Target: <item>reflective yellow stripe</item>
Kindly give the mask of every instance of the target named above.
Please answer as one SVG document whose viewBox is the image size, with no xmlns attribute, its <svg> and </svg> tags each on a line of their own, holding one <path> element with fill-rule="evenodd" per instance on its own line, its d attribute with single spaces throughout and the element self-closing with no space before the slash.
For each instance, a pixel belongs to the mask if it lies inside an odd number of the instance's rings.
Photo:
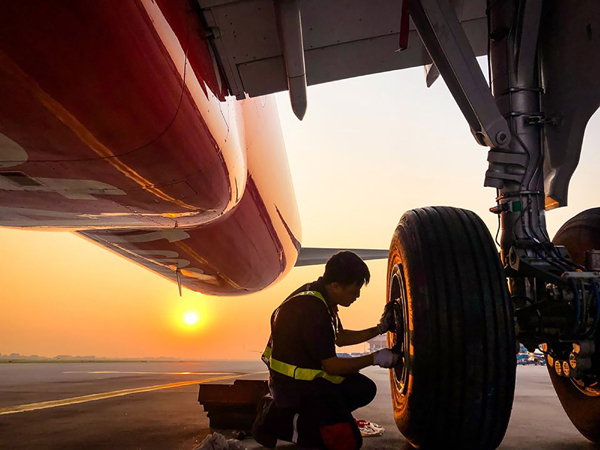
<svg viewBox="0 0 600 450">
<path fill-rule="evenodd" d="M 297 368 L 297 366 L 281 362 L 271 357 L 270 360 L 270 368 L 275 371 L 281 374 L 285 375 L 289 377 L 294 378 L 294 374 Z"/>
<path fill-rule="evenodd" d="M 323 370 L 302 368 L 283 362 L 277 360 L 272 357 L 272 348 L 267 344 L 261 358 L 269 368 L 281 374 L 288 376 L 297 380 L 307 381 L 311 381 L 317 378 L 323 378 L 335 384 L 338 384 L 344 381 L 344 377 L 332 375 Z M 317 291 L 304 291 L 296 294 L 285 300 L 284 303 L 299 296 L 307 295 L 316 297 L 324 303 L 329 313 L 332 314 L 329 306 L 321 293 Z M 334 331 L 337 336 L 337 326 L 334 324 Z"/>
<path fill-rule="evenodd" d="M 296 366 L 279 361 L 271 357 L 270 360 L 270 368 L 279 373 L 288 376 L 297 380 L 307 381 L 311 381 L 317 378 L 323 378 L 335 384 L 338 384 L 344 381 L 344 377 L 331 375 L 323 370 L 300 368 Z"/>
<path fill-rule="evenodd" d="M 299 296 L 307 295 L 316 297 L 320 299 L 325 305 L 327 307 L 328 311 L 330 311 L 329 306 L 321 293 L 317 291 L 304 291 L 296 294 L 291 297 L 289 297 L 286 301 L 290 300 Z"/>
<path fill-rule="evenodd" d="M 262 356 L 268 359 L 270 359 L 272 354 L 272 348 L 268 346 L 267 346 L 264 351 Z"/>
<path fill-rule="evenodd" d="M 272 353 L 272 348 L 268 345 L 267 345 L 262 355 L 261 356 L 262 361 L 268 366 L 269 366 Z"/>
</svg>

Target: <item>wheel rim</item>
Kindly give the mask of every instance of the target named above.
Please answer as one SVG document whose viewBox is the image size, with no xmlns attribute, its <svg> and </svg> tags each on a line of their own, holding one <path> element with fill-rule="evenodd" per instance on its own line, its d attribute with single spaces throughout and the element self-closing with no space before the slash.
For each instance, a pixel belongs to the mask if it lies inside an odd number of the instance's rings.
<svg viewBox="0 0 600 450">
<path fill-rule="evenodd" d="M 565 246 L 574 262 L 581 265 L 585 265 L 585 251 L 600 248 L 600 224 L 599 220 L 600 214 L 600 208 L 594 208 L 582 212 L 573 217 L 564 224 L 559 230 L 553 239 L 553 243 Z M 590 397 L 600 397 L 600 375 L 596 369 L 593 375 L 570 380 L 575 387 L 583 394 Z"/>
<path fill-rule="evenodd" d="M 571 379 L 574 386 L 581 392 L 587 396 L 594 397 L 600 397 L 600 381 L 596 378 L 586 377 L 581 379 Z"/>
<path fill-rule="evenodd" d="M 394 312 L 396 331 L 393 333 L 389 333 L 389 344 L 399 356 L 399 362 L 391 372 L 395 380 L 399 393 L 404 393 L 407 384 L 408 374 L 408 364 L 407 353 L 409 338 L 407 330 L 409 329 L 407 322 L 408 315 L 406 291 L 403 272 L 401 265 L 395 265 L 390 278 L 388 297 L 388 301 L 394 302 Z"/>
<path fill-rule="evenodd" d="M 600 379 L 597 374 L 592 374 L 578 378 L 568 378 L 575 388 L 583 394 L 589 397 L 600 397 Z M 554 368 L 554 356 L 547 354 L 546 359 L 548 369 L 553 376 L 559 377 Z M 563 358 L 566 355 L 562 354 Z"/>
</svg>

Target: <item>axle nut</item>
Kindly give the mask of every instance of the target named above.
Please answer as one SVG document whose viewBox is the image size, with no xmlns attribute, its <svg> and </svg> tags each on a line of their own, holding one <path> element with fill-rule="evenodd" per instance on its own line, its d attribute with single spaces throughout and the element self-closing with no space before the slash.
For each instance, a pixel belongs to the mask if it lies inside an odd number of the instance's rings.
<svg viewBox="0 0 600 450">
<path fill-rule="evenodd" d="M 573 370 L 580 372 L 590 369 L 592 365 L 591 358 L 587 357 L 582 357 L 572 352 L 569 357 L 569 364 Z"/>
<path fill-rule="evenodd" d="M 567 361 L 563 361 L 562 367 L 563 375 L 566 377 L 570 377 L 571 372 L 571 368 L 568 362 Z"/>
<path fill-rule="evenodd" d="M 573 353 L 571 353 L 569 357 L 569 365 L 570 365 L 572 369 L 577 369 L 577 356 Z"/>
<path fill-rule="evenodd" d="M 558 360 L 557 359 L 554 363 L 554 367 L 555 371 L 559 376 L 563 376 L 563 368 L 562 361 Z"/>
</svg>

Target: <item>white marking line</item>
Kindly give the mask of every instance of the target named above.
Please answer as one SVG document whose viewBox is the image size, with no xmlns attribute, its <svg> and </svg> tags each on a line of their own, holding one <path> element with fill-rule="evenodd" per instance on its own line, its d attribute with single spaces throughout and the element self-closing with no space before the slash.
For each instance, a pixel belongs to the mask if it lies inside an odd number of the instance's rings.
<svg viewBox="0 0 600 450">
<path fill-rule="evenodd" d="M 0 408 L 0 416 L 3 415 L 13 414 L 51 408 L 106 399 L 116 397 L 148 392 L 158 390 L 174 388 L 194 384 L 200 384 L 229 379 L 240 378 L 246 376 L 266 373 L 266 371 L 256 372 L 197 380 L 136 388 L 120 390 L 116 391 L 82 396 L 65 399 L 20 405 L 11 407 Z"/>
<path fill-rule="evenodd" d="M 77 373 L 94 374 L 152 374 L 175 375 L 227 375 L 234 374 L 231 372 L 162 372 L 140 371 L 64 371 L 63 374 L 73 374 Z"/>
</svg>

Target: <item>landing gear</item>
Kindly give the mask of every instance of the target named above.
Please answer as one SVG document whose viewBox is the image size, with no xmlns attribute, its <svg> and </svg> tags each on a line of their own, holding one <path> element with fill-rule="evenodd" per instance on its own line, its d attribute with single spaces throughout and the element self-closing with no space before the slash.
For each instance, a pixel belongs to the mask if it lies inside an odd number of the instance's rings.
<svg viewBox="0 0 600 450">
<path fill-rule="evenodd" d="M 494 449 L 500 444 L 507 427 L 512 406 L 516 369 L 514 326 L 506 282 L 495 246 L 484 223 L 473 212 L 451 207 L 430 207 L 409 211 L 402 217 L 392 240 L 388 265 L 388 300 L 396 303 L 396 333 L 389 335 L 389 344 L 402 354 L 402 361 L 390 374 L 395 419 L 398 427 L 414 446 L 426 448 L 443 448 L 449 441 L 461 448 Z"/>
<path fill-rule="evenodd" d="M 577 429 L 587 438 L 596 443 L 600 443 L 600 370 L 595 359 L 591 357 L 592 363 L 591 371 L 584 376 L 578 377 L 566 377 L 564 373 L 560 377 L 553 365 L 548 364 L 548 369 L 551 380 L 558 397 L 565 411 Z M 554 244 L 566 246 L 574 262 L 582 266 L 586 264 L 586 252 L 595 249 L 600 250 L 600 207 L 582 212 L 565 223 L 553 240 Z M 597 349 L 599 344 L 596 339 L 593 344 Z M 588 264 L 590 264 L 588 255 Z M 595 268 L 587 266 L 591 269 Z"/>
<path fill-rule="evenodd" d="M 600 105 L 600 47 L 594 39 L 600 4 L 597 0 L 564 1 L 486 0 L 489 84 L 484 79 L 467 36 L 449 0 L 404 0 L 421 40 L 466 119 L 477 142 L 490 148 L 484 185 L 496 188 L 496 205 L 489 210 L 498 215 L 500 227 L 500 260 L 485 226 L 473 213 L 451 208 L 429 208 L 410 211 L 403 216 L 393 238 L 388 268 L 388 301 L 396 302 L 398 334 L 389 340 L 403 356 L 402 365 L 390 372 L 396 424 L 413 445 L 427 447 L 455 443 L 464 448 L 494 448 L 500 443 L 508 423 L 513 396 L 515 367 L 515 337 L 532 352 L 543 343 L 554 368 L 553 382 L 567 413 L 583 434 L 593 440 L 600 439 L 600 315 L 600 252 L 588 255 L 583 268 L 582 249 L 598 248 L 581 240 L 580 218 L 562 228 L 558 241 L 573 251 L 573 262 L 564 247 L 554 245 L 547 234 L 545 211 L 566 205 L 569 181 L 578 161 L 587 121 Z M 582 222 L 600 224 L 599 212 L 589 213 Z"/>
</svg>

